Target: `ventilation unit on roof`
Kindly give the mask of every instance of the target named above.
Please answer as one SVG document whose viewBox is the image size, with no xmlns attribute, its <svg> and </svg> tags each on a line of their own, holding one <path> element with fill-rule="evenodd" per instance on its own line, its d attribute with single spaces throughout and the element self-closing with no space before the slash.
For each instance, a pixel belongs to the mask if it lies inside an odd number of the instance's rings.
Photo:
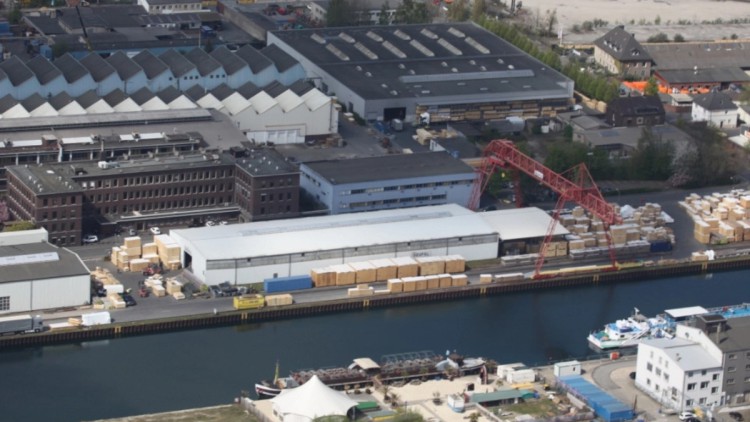
<svg viewBox="0 0 750 422">
<path fill-rule="evenodd" d="M 405 69 L 405 65 L 403 63 L 399 63 L 398 66 L 399 69 Z"/>
<path fill-rule="evenodd" d="M 508 65 L 508 69 L 512 70 L 514 69 L 514 65 L 510 64 Z"/>
<path fill-rule="evenodd" d="M 390 93 L 394 96 L 398 96 L 398 92 L 395 90 L 391 90 Z"/>
</svg>

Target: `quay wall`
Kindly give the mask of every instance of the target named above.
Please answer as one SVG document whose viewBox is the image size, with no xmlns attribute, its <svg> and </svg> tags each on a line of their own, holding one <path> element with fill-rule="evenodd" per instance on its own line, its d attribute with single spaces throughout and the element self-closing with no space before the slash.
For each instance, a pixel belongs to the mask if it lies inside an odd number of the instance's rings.
<svg viewBox="0 0 750 422">
<path fill-rule="evenodd" d="M 75 328 L 70 330 L 0 337 L 0 350 L 11 348 L 38 346 L 131 336 L 173 331 L 235 325 L 312 316 L 322 314 L 358 311 L 415 304 L 448 301 L 544 289 L 603 284 L 716 272 L 746 269 L 750 268 L 750 257 L 742 256 L 706 262 L 682 262 L 669 265 L 623 269 L 618 271 L 578 274 L 568 274 L 559 277 L 540 280 L 526 280 L 504 283 L 478 284 L 441 289 L 326 301 L 248 310 L 227 311 L 216 314 L 210 313 L 179 317 L 118 323 L 87 328 Z"/>
</svg>

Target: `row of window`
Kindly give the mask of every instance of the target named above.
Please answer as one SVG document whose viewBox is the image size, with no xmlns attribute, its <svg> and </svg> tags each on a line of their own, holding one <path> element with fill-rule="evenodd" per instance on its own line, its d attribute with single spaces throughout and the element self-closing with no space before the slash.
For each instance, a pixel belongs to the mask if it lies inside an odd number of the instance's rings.
<svg viewBox="0 0 750 422">
<path fill-rule="evenodd" d="M 10 296 L 4 296 L 0 297 L 0 311 L 6 311 L 10 310 Z"/>
<path fill-rule="evenodd" d="M 89 181 L 81 181 L 82 188 L 107 188 L 120 186 L 136 186 L 195 180 L 207 180 L 230 177 L 233 177 L 233 169 L 221 169 L 217 170 L 208 170 L 192 172 L 163 174 L 146 176 L 142 176 L 123 178 L 93 180 Z"/>
<path fill-rule="evenodd" d="M 72 231 L 76 230 L 75 222 L 71 222 L 69 223 L 60 223 L 59 226 L 59 230 L 61 231 L 65 231 L 67 226 L 67 230 Z M 56 232 L 58 229 L 58 223 L 51 223 L 49 224 L 42 224 L 42 227 L 49 232 Z"/>
<path fill-rule="evenodd" d="M 369 188 L 363 189 L 354 189 L 341 192 L 341 195 L 354 195 L 368 193 L 375 193 L 391 191 L 406 190 L 438 187 L 445 186 L 452 186 L 464 184 L 469 185 L 473 184 L 473 180 L 463 180 L 459 181 L 455 180 L 453 181 L 449 181 L 429 183 L 402 185 Z"/>
<path fill-rule="evenodd" d="M 66 210 L 62 209 L 64 210 L 60 210 L 60 219 L 72 218 L 76 218 L 76 209 L 73 209 L 69 210 L 69 213 L 66 213 Z M 51 214 L 51 219 L 53 220 L 57 220 L 58 218 L 58 212 L 56 211 L 52 211 Z M 44 221 L 48 220 L 48 215 L 50 214 L 46 211 L 42 213 L 41 220 Z"/>
<path fill-rule="evenodd" d="M 424 196 L 415 197 L 391 199 L 370 201 L 354 202 L 348 204 L 344 203 L 341 204 L 341 208 L 360 208 L 377 206 L 381 205 L 404 204 L 409 204 L 415 202 L 420 202 L 440 200 L 445 200 L 448 196 L 444 194 L 440 195 Z"/>
<path fill-rule="evenodd" d="M 96 210 L 105 214 L 117 214 L 119 209 L 119 214 L 126 214 L 136 211 L 138 212 L 157 211 L 169 209 L 181 209 L 193 207 L 212 206 L 231 202 L 231 196 L 224 197 L 203 197 L 178 200 L 141 203 L 116 206 L 106 206 Z"/>
<path fill-rule="evenodd" d="M 231 192 L 232 188 L 231 182 L 226 184 L 220 183 L 218 184 L 183 186 L 171 188 L 153 189 L 142 191 L 138 190 L 122 192 L 122 200 L 126 200 L 165 197 L 178 195 L 195 194 L 209 193 L 226 191 Z M 99 203 L 118 200 L 119 196 L 117 192 L 110 194 L 109 193 L 93 195 L 89 196 L 90 202 Z"/>
<path fill-rule="evenodd" d="M 270 202 L 275 200 L 276 199 L 280 201 L 286 200 L 288 201 L 292 199 L 292 193 L 287 191 L 286 195 L 286 199 L 284 199 L 284 196 L 283 191 L 282 193 L 278 193 L 278 197 L 273 193 L 265 194 L 267 193 L 262 193 L 260 196 L 260 202 L 266 202 L 266 201 Z"/>
</svg>

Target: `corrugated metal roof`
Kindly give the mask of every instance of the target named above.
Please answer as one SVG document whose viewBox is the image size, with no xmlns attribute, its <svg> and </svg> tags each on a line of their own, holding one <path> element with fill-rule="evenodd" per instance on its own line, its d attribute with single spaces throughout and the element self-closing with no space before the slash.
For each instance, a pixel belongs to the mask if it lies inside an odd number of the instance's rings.
<svg viewBox="0 0 750 422">
<path fill-rule="evenodd" d="M 163 62 L 169 66 L 175 77 L 179 78 L 197 67 L 180 53 L 172 49 L 170 49 L 160 55 L 159 57 Z"/>
<path fill-rule="evenodd" d="M 26 244 L 7 246 L 0 246 L 0 257 L 5 257 L 43 253 L 54 252 L 58 254 L 59 259 L 54 261 L 37 262 L 33 265 L 15 265 L 3 266 L 3 271 L 0 271 L 0 283 L 39 280 L 54 278 L 82 275 L 88 275 L 89 271 L 79 257 L 67 249 L 62 248 L 58 248 L 47 243 L 31 243 Z"/>
<path fill-rule="evenodd" d="M 116 72 L 114 68 L 104 59 L 99 54 L 91 53 L 79 61 L 90 73 L 96 82 L 100 82 Z"/>
<path fill-rule="evenodd" d="M 221 68 L 221 64 L 213 58 L 207 53 L 203 50 L 199 48 L 195 48 L 184 56 L 196 66 L 198 71 L 201 76 L 205 76 L 210 74 L 220 68 Z"/>
<path fill-rule="evenodd" d="M 288 112 L 298 107 L 304 103 L 304 100 L 300 98 L 297 94 L 290 90 L 288 90 L 276 97 L 275 99 L 284 112 Z"/>
<path fill-rule="evenodd" d="M 62 72 L 48 61 L 47 59 L 42 56 L 37 56 L 26 62 L 27 67 L 34 73 L 38 81 L 43 85 L 47 84 L 51 82 L 62 75 Z"/>
<path fill-rule="evenodd" d="M 200 254 L 208 260 L 242 259 L 250 257 L 271 256 L 350 248 L 371 245 L 382 245 L 424 240 L 453 238 L 477 235 L 491 235 L 495 232 L 478 214 L 454 204 L 444 205 L 305 218 L 247 223 L 237 225 L 171 230 L 169 235 L 188 248 L 193 255 Z"/>
<path fill-rule="evenodd" d="M 499 233 L 500 237 L 503 241 L 543 237 L 546 235 L 550 224 L 551 216 L 541 209 L 534 207 L 527 208 L 517 208 L 484 212 L 478 213 L 493 229 Z M 569 234 L 569 231 L 561 224 L 556 224 L 555 228 L 554 235 L 562 235 Z"/>
<path fill-rule="evenodd" d="M 246 62 L 227 49 L 224 45 L 212 51 L 210 55 L 222 65 L 227 75 L 233 75 L 249 65 Z"/>
<path fill-rule="evenodd" d="M 136 76 L 139 72 L 143 72 L 143 69 L 134 61 L 121 51 L 117 51 L 106 59 L 107 62 L 112 65 L 122 80 L 126 81 Z"/>
<path fill-rule="evenodd" d="M 11 56 L 10 58 L 0 62 L 0 69 L 4 71 L 13 85 L 17 86 L 34 77 L 34 73 L 16 56 Z"/>
<path fill-rule="evenodd" d="M 235 93 L 230 96 L 222 100 L 222 102 L 227 111 L 232 115 L 235 115 L 243 110 L 247 108 L 251 105 L 249 101 L 243 97 L 239 93 Z"/>
<path fill-rule="evenodd" d="M 218 110 L 224 107 L 223 103 L 216 98 L 212 94 L 208 93 L 196 101 L 196 102 L 200 107 L 208 109 L 214 109 Z"/>
<path fill-rule="evenodd" d="M 248 44 L 238 50 L 235 54 L 249 65 L 252 72 L 256 75 L 273 64 L 270 59 L 265 56 L 252 46 Z"/>
<path fill-rule="evenodd" d="M 273 107 L 277 105 L 277 103 L 274 98 L 273 98 L 265 92 L 261 91 L 251 98 L 250 97 L 250 101 L 254 109 L 260 114 L 265 112 Z"/>
<path fill-rule="evenodd" d="M 323 106 L 327 104 L 331 101 L 330 97 L 329 97 L 316 89 L 312 89 L 303 94 L 301 98 L 304 100 L 309 110 L 314 111 Z"/>
<path fill-rule="evenodd" d="M 133 61 L 137 63 L 145 72 L 148 79 L 153 79 L 170 70 L 168 66 L 160 60 L 148 50 L 143 50 L 133 57 Z"/>
</svg>

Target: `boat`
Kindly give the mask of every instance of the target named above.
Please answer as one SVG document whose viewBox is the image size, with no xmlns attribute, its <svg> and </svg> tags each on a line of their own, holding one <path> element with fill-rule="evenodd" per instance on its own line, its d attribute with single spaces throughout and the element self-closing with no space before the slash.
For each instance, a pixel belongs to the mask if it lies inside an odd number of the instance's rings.
<svg viewBox="0 0 750 422">
<path fill-rule="evenodd" d="M 448 372 L 452 374 L 463 375 L 473 373 L 479 373 L 485 366 L 486 361 L 481 358 L 466 358 L 456 353 L 447 353 L 444 359 L 430 351 L 406 353 L 382 356 L 380 365 L 368 357 L 356 358 L 348 367 L 341 367 L 301 370 L 291 372 L 288 377 L 279 377 L 279 367 L 277 362 L 275 374 L 273 381 L 264 380 L 255 384 L 255 390 L 259 399 L 264 399 L 276 397 L 285 389 L 296 388 L 316 375 L 325 385 L 338 390 L 343 390 L 364 388 L 374 385 L 376 377 L 380 383 L 401 382 L 408 382 L 414 379 L 436 377 Z"/>
<path fill-rule="evenodd" d="M 636 347 L 643 339 L 660 338 L 673 338 L 676 324 L 689 323 L 701 315 L 714 314 L 719 315 L 727 319 L 744 316 L 750 316 L 750 304 L 745 303 L 738 305 L 708 308 L 697 306 L 669 309 L 654 317 L 645 317 L 636 307 L 630 317 L 606 324 L 603 329 L 590 333 L 587 339 L 591 347 L 597 351 L 606 351 Z"/>
</svg>

